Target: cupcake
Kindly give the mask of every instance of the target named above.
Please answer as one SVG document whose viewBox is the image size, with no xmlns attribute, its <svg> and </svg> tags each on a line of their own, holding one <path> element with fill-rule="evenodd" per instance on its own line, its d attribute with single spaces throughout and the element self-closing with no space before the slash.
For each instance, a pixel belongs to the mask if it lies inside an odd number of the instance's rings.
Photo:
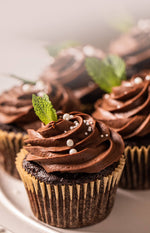
<svg viewBox="0 0 150 233">
<path fill-rule="evenodd" d="M 97 84 L 94 83 L 92 78 L 89 76 L 85 67 L 85 61 L 86 57 L 96 57 L 100 59 L 104 57 L 104 53 L 100 50 L 93 47 L 89 45 L 85 45 L 87 46 L 73 48 L 69 48 L 64 50 L 55 58 L 53 63 L 45 70 L 41 76 L 41 79 L 46 81 L 57 80 L 64 86 L 69 87 L 74 93 L 76 97 L 80 100 L 83 105 L 82 104 L 83 111 L 90 112 L 93 106 L 93 103 L 102 95 L 103 91 L 99 88 Z"/>
<path fill-rule="evenodd" d="M 133 76 L 130 81 L 123 81 L 121 86 L 113 88 L 112 94 L 105 94 L 102 99 L 97 101 L 95 105 L 95 112 L 93 113 L 93 117 L 102 121 L 112 128 L 117 132 L 122 135 L 125 143 L 125 149 L 124 153 L 127 159 L 124 171 L 120 181 L 120 187 L 130 189 L 146 189 L 150 188 L 150 123 L 150 72 L 142 72 L 138 74 Z"/>
<path fill-rule="evenodd" d="M 42 127 L 36 131 L 34 130 L 28 130 L 28 138 L 25 142 L 25 146 L 18 155 L 16 162 L 17 169 L 25 186 L 29 199 L 33 213 L 38 219 L 53 226 L 64 228 L 76 228 L 91 225 L 99 222 L 105 218 L 110 212 L 113 206 L 117 187 L 124 165 L 125 161 L 122 155 L 124 148 L 124 144 L 120 135 L 107 127 L 104 123 L 95 120 L 89 115 L 79 112 L 73 112 L 69 113 L 59 113 L 56 122 L 52 121 L 46 125 L 42 125 Z"/>
<path fill-rule="evenodd" d="M 73 110 L 79 110 L 79 103 L 70 91 L 66 89 L 59 84 L 55 82 L 50 84 L 44 83 L 41 81 L 37 81 L 35 85 L 31 84 L 23 84 L 19 86 L 16 86 L 9 90 L 4 92 L 0 96 L 0 162 L 0 166 L 4 168 L 8 173 L 18 178 L 18 173 L 15 166 L 15 161 L 16 153 L 19 152 L 23 145 L 23 141 L 26 136 L 28 128 L 38 129 L 40 127 L 41 123 L 35 113 L 33 109 L 32 102 L 32 94 L 34 93 L 42 96 L 44 90 L 50 96 L 55 107 L 58 110 L 68 111 Z"/>
<path fill-rule="evenodd" d="M 135 27 L 131 29 L 128 33 L 122 35 L 110 44 L 109 51 L 111 53 L 116 54 L 120 56 L 125 60 L 127 67 L 128 76 L 130 77 L 134 74 L 138 72 L 143 69 L 149 69 L 150 67 L 150 20 L 140 20 Z"/>
</svg>

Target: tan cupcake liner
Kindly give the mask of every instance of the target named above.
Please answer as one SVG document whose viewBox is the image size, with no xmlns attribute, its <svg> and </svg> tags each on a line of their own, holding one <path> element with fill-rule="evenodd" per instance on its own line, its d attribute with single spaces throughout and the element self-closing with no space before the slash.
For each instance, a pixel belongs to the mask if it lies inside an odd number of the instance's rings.
<svg viewBox="0 0 150 233">
<path fill-rule="evenodd" d="M 8 132 L 0 130 L 0 166 L 8 173 L 13 176 L 17 178 L 19 178 L 19 175 L 16 168 L 15 163 L 17 153 L 19 152 L 23 145 L 23 140 L 27 137 L 20 133 L 17 133 L 17 134 L 13 132 L 8 133 Z"/>
<path fill-rule="evenodd" d="M 136 146 L 132 148 L 128 146 L 128 147 L 125 148 L 125 150 L 124 154 L 126 158 L 126 164 L 122 175 L 119 184 L 119 186 L 126 189 L 149 189 L 150 187 L 150 146 L 146 147 L 144 146 L 140 147 L 140 148 Z"/>
<path fill-rule="evenodd" d="M 85 226 L 97 223 L 104 219 L 110 212 L 113 206 L 117 187 L 124 167 L 125 161 L 124 157 L 121 158 L 118 166 L 112 173 L 112 174 L 100 180 L 98 179 L 87 183 L 68 185 L 53 185 L 38 181 L 37 179 L 29 174 L 23 169 L 22 164 L 24 158 L 26 154 L 26 150 L 22 150 L 18 155 L 16 162 L 16 165 L 21 178 L 24 183 L 30 202 L 31 207 L 34 214 L 38 219 L 50 225 L 63 228 L 76 228 Z"/>
</svg>

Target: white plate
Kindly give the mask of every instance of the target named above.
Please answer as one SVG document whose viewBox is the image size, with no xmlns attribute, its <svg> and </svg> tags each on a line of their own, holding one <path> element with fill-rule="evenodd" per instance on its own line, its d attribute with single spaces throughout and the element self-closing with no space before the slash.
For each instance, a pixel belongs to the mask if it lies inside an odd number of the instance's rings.
<svg viewBox="0 0 150 233">
<path fill-rule="evenodd" d="M 16 233 L 20 233 L 20 227 L 22 227 L 21 233 L 31 233 L 35 232 L 37 233 L 41 232 L 43 233 L 60 232 L 65 233 L 63 232 L 81 233 L 86 232 L 93 233 L 91 232 L 108 233 L 148 233 L 150 230 L 150 191 L 129 191 L 118 189 L 116 200 L 114 207 L 110 215 L 102 222 L 98 224 L 92 226 L 74 230 L 65 230 L 57 228 L 52 227 L 42 223 L 35 219 L 31 211 L 26 193 L 22 182 L 11 177 L 4 172 L 0 171 L 0 189 L 1 187 L 0 196 L 0 224 L 5 225 L 10 229 Z M 9 219 L 10 215 L 12 216 L 10 221 L 6 221 L 6 217 L 3 213 L 7 212 L 7 218 Z M 18 226 L 15 229 L 14 226 Z"/>
</svg>

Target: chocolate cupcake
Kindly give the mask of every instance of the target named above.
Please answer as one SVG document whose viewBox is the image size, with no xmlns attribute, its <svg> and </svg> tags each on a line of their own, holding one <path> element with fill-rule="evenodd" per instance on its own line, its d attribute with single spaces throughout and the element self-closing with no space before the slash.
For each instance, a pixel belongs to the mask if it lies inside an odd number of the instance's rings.
<svg viewBox="0 0 150 233">
<path fill-rule="evenodd" d="M 83 111 L 90 112 L 93 107 L 93 103 L 104 93 L 98 86 L 98 85 L 94 83 L 92 78 L 89 76 L 85 67 L 85 61 L 86 57 L 96 57 L 100 59 L 104 57 L 104 53 L 100 50 L 93 47 L 89 45 L 85 45 L 87 46 L 66 49 L 61 52 L 60 53 L 54 60 L 54 61 L 44 72 L 41 77 L 42 80 L 50 81 L 53 80 L 57 80 L 63 85 L 70 88 L 78 99 L 82 102 Z"/>
<path fill-rule="evenodd" d="M 109 52 L 120 56 L 125 60 L 127 67 L 127 72 L 129 77 L 134 74 L 139 72 L 140 70 L 145 69 L 150 69 L 150 20 L 140 20 L 135 27 L 131 29 L 128 33 L 122 35 L 117 39 L 110 44 Z"/>
<path fill-rule="evenodd" d="M 124 140 L 125 144 L 125 149 L 124 153 L 127 159 L 124 171 L 120 182 L 120 186 L 124 188 L 133 189 L 145 189 L 150 188 L 150 164 L 149 166 L 150 158 L 150 72 L 141 73 L 134 75 L 130 81 L 123 81 L 121 86 L 113 88 L 112 94 L 106 94 L 102 99 L 97 101 L 95 105 L 96 110 L 93 114 L 93 118 L 101 120 L 120 134 L 121 134 Z"/>
<path fill-rule="evenodd" d="M 53 226 L 64 228 L 77 228 L 97 223 L 104 219 L 110 212 L 113 206 L 117 187 L 124 165 L 125 161 L 122 155 L 124 149 L 124 145 L 121 136 L 114 131 L 109 129 L 104 123 L 95 120 L 89 115 L 78 112 L 73 112 L 65 114 L 59 113 L 57 122 L 51 122 L 45 126 L 44 125 L 38 130 L 28 130 L 28 138 L 25 142 L 26 146 L 21 151 L 18 155 L 16 162 L 17 169 L 24 183 L 30 202 L 33 213 L 38 219 Z"/>
<path fill-rule="evenodd" d="M 79 109 L 79 103 L 70 91 L 61 86 L 60 84 L 52 82 L 51 84 L 44 83 L 41 81 L 37 81 L 35 85 L 31 84 L 27 84 L 16 86 L 9 90 L 1 94 L 0 99 L 0 154 L 1 166 L 10 174 L 18 178 L 18 174 L 15 165 L 15 161 L 16 153 L 19 152 L 23 145 L 23 141 L 26 136 L 27 132 L 26 131 L 28 128 L 37 129 L 40 127 L 41 123 L 35 113 L 33 109 L 32 102 L 32 94 L 43 95 L 43 91 L 47 92 L 51 99 L 56 109 L 59 110 L 67 111 Z"/>
</svg>

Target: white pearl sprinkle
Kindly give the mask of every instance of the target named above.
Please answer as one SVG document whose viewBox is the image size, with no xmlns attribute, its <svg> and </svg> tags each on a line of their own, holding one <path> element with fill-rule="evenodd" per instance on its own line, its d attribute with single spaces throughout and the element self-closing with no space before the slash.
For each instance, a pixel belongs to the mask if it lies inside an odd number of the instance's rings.
<svg viewBox="0 0 150 233">
<path fill-rule="evenodd" d="M 136 84 L 139 84 L 143 82 L 143 81 L 141 77 L 136 77 L 134 80 L 135 85 Z"/>
<path fill-rule="evenodd" d="M 74 129 L 74 126 L 70 126 L 70 130 Z"/>
<path fill-rule="evenodd" d="M 88 135 L 88 132 L 85 132 L 85 135 Z"/>
<path fill-rule="evenodd" d="M 22 87 L 22 88 L 24 92 L 28 92 L 31 91 L 31 85 L 29 84 L 24 84 Z"/>
<path fill-rule="evenodd" d="M 86 123 L 86 120 L 84 120 L 84 123 Z"/>
<path fill-rule="evenodd" d="M 67 131 L 64 131 L 64 133 L 67 133 Z"/>
<path fill-rule="evenodd" d="M 101 135 L 101 138 L 105 137 L 103 136 L 105 135 Z"/>
<path fill-rule="evenodd" d="M 106 137 L 108 137 L 108 134 L 105 134 Z"/>
<path fill-rule="evenodd" d="M 150 80 L 150 75 L 148 75 L 144 78 L 148 81 Z"/>
<path fill-rule="evenodd" d="M 117 108 L 120 109 L 120 106 L 118 104 Z"/>
<path fill-rule="evenodd" d="M 43 96 L 45 93 L 41 91 L 42 92 L 38 92 L 37 95 L 41 97 L 43 97 Z"/>
<path fill-rule="evenodd" d="M 72 115 L 70 115 L 70 119 L 71 119 L 75 116 Z"/>
<path fill-rule="evenodd" d="M 78 121 L 74 121 L 74 124 L 77 125 L 79 124 Z"/>
<path fill-rule="evenodd" d="M 89 122 L 87 120 L 86 125 L 89 126 Z"/>
<path fill-rule="evenodd" d="M 70 115 L 67 113 L 66 112 L 63 116 L 64 121 L 65 120 L 69 120 L 70 119 Z"/>
<path fill-rule="evenodd" d="M 124 82 L 124 86 L 129 87 L 133 86 L 132 85 L 130 82 Z"/>
<path fill-rule="evenodd" d="M 110 95 L 109 94 L 105 94 L 104 97 L 106 99 L 108 99 Z"/>
<path fill-rule="evenodd" d="M 74 143 L 72 139 L 68 139 L 66 143 L 68 147 L 69 146 L 70 147 L 74 145 Z"/>
<path fill-rule="evenodd" d="M 90 125 L 94 124 L 92 123 L 94 122 L 90 121 Z"/>
<path fill-rule="evenodd" d="M 69 152 L 69 154 L 72 154 L 77 153 L 77 150 L 73 148 L 74 149 L 70 149 Z"/>
<path fill-rule="evenodd" d="M 92 131 L 92 127 L 90 125 L 88 128 L 89 133 L 90 132 Z"/>
<path fill-rule="evenodd" d="M 35 89 L 42 90 L 45 88 L 45 85 L 43 81 L 40 80 L 36 82 Z"/>
</svg>

